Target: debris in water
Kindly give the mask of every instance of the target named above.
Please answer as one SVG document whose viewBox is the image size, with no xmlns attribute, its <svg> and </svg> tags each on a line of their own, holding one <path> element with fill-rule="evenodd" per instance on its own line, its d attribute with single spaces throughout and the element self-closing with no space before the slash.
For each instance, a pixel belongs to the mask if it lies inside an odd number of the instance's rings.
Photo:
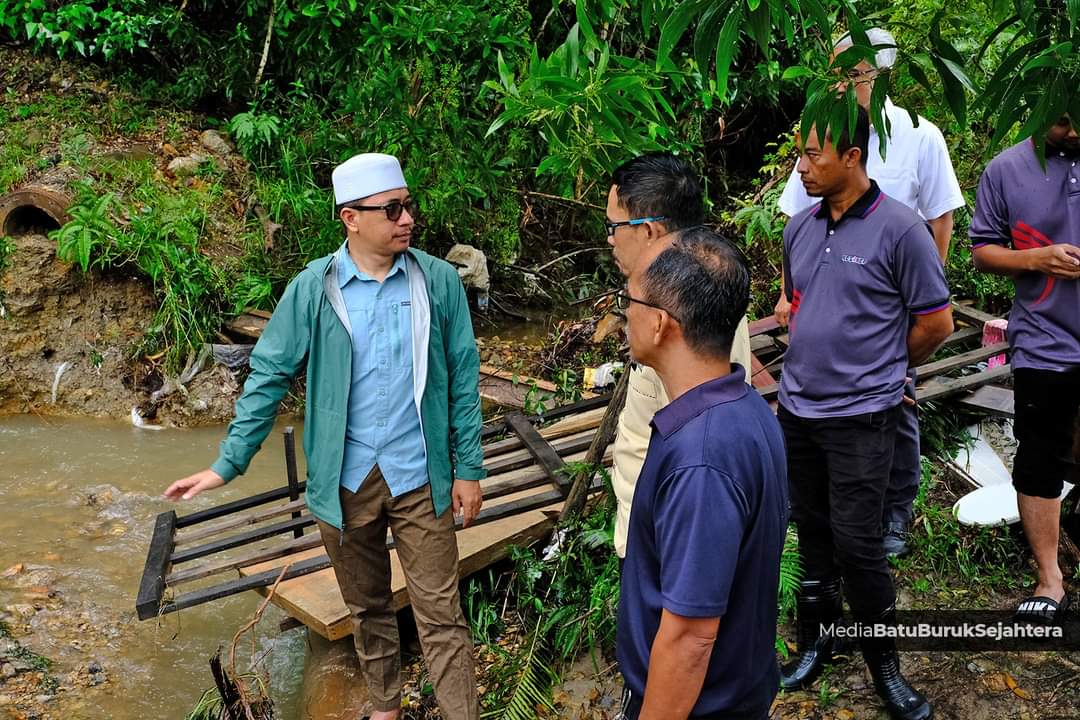
<svg viewBox="0 0 1080 720">
<path fill-rule="evenodd" d="M 58 365 L 52 386 L 51 399 L 52 404 L 56 403 L 59 384 L 62 376 L 71 365 L 70 361 L 66 361 Z"/>
<path fill-rule="evenodd" d="M 161 430 L 165 429 L 162 425 L 147 423 L 146 421 L 137 407 L 133 407 L 131 411 L 131 419 L 133 426 L 143 429 Z"/>
</svg>

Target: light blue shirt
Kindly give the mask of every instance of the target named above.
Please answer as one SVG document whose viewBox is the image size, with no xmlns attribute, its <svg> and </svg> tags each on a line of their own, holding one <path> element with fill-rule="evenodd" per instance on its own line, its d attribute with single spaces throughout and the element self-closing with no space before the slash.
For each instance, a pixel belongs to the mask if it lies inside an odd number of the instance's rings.
<svg viewBox="0 0 1080 720">
<path fill-rule="evenodd" d="M 405 255 L 399 254 L 382 284 L 360 271 L 346 250 L 338 265 L 338 280 L 352 329 L 352 371 L 341 485 L 354 493 L 377 463 L 392 495 L 396 497 L 426 485 L 428 481 L 425 445 L 414 397 L 412 353 L 411 300 Z"/>
</svg>

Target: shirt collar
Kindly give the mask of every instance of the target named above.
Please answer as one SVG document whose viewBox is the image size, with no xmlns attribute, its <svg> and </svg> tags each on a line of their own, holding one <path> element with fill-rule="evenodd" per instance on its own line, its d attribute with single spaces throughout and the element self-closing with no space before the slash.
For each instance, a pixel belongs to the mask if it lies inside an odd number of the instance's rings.
<svg viewBox="0 0 1080 720">
<path fill-rule="evenodd" d="M 364 281 L 374 281 L 371 277 L 359 270 L 348 252 L 347 240 L 338 250 L 338 287 L 343 288 L 354 278 Z M 386 277 L 387 279 L 399 272 L 406 272 L 405 253 L 399 253 L 395 258 L 394 264 Z"/>
<path fill-rule="evenodd" d="M 1053 146 L 1047 143 L 1045 148 L 1047 160 L 1051 160 L 1074 161 L 1080 158 L 1080 152 L 1067 150 L 1063 148 Z"/>
<path fill-rule="evenodd" d="M 661 435 L 666 438 L 703 412 L 717 405 L 741 399 L 748 392 L 745 380 L 745 371 L 741 365 L 733 363 L 731 373 L 727 375 L 698 385 L 677 398 L 656 413 L 651 423 Z"/>
<path fill-rule="evenodd" d="M 875 180 L 870 179 L 870 186 L 867 191 L 846 210 L 836 224 L 850 217 L 865 218 L 878 208 L 884 195 L 879 188 Z M 831 223 L 831 215 L 829 214 L 827 201 L 823 199 L 813 212 L 815 218 L 826 217 Z"/>
</svg>

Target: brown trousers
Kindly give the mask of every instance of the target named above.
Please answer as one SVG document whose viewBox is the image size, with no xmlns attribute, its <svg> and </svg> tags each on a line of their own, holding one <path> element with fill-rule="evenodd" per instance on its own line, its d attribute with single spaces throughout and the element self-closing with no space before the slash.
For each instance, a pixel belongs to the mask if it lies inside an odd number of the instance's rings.
<svg viewBox="0 0 1080 720">
<path fill-rule="evenodd" d="M 391 569 L 385 534 L 389 525 L 405 577 L 428 673 L 444 718 L 474 720 L 479 718 L 472 639 L 461 608 L 458 586 L 458 557 L 452 512 L 436 518 L 428 485 L 394 498 L 377 465 L 355 494 L 345 489 L 340 490 L 345 533 L 319 520 L 318 524 L 345 603 L 352 614 L 356 650 L 375 710 L 381 711 L 395 710 L 401 707 L 401 676 L 400 643 L 391 590 Z"/>
</svg>

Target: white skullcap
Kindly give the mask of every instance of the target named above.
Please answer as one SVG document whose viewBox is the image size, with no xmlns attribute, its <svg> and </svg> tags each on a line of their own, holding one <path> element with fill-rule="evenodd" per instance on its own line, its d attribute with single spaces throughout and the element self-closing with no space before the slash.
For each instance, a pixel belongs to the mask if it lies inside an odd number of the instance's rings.
<svg viewBox="0 0 1080 720">
<path fill-rule="evenodd" d="M 871 46 L 876 48 L 874 66 L 880 70 L 886 70 L 892 68 L 896 61 L 897 55 L 896 39 L 885 29 L 875 27 L 866 30 L 866 34 Z M 853 44 L 850 32 L 839 39 L 834 46 L 834 50 L 839 50 Z"/>
<path fill-rule="evenodd" d="M 365 153 L 354 156 L 336 167 L 331 174 L 335 197 L 335 203 L 339 205 L 390 190 L 408 187 L 399 162 L 394 156 L 378 153 Z"/>
</svg>

